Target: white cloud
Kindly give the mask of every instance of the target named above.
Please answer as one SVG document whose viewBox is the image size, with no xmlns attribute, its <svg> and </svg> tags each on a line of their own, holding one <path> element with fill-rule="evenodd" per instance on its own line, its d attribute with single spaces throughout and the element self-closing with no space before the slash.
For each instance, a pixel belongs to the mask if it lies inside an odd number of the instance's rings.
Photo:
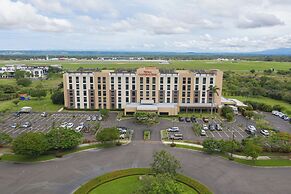
<svg viewBox="0 0 291 194">
<path fill-rule="evenodd" d="M 238 22 L 238 27 L 241 28 L 254 28 L 267 27 L 271 27 L 279 25 L 284 25 L 284 21 L 283 23 L 279 18 L 278 19 L 275 15 L 262 13 L 261 13 L 252 14 L 254 13 L 247 15 L 240 18 Z"/>
<path fill-rule="evenodd" d="M 12 28 L 27 29 L 35 31 L 43 31 L 54 32 L 65 31 L 70 30 L 71 26 L 70 22 L 64 19 L 51 18 L 38 14 L 36 9 L 29 4 L 26 4 L 19 1 L 15 2 L 8 0 L 1 0 L 0 13 L 0 28 Z"/>
</svg>

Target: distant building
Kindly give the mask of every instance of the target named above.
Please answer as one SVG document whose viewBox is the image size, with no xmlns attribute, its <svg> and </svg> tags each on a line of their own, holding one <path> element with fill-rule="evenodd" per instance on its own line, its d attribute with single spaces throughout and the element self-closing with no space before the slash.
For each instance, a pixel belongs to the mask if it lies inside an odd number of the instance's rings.
<svg viewBox="0 0 291 194">
<path fill-rule="evenodd" d="M 29 78 L 43 78 L 48 74 L 49 66 L 29 66 L 22 64 L 9 64 L 2 67 L 0 67 L 0 78 L 13 78 L 15 77 L 15 73 L 17 70 L 22 71 L 28 72 L 30 74 Z M 51 65 L 52 67 L 59 68 L 63 68 L 59 65 Z"/>
<path fill-rule="evenodd" d="M 115 71 L 113 70 L 91 71 L 70 72 L 63 74 L 64 84 L 65 107 L 69 109 L 115 109 L 124 110 L 124 114 L 133 114 L 138 111 L 155 112 L 162 115 L 176 115 L 180 112 L 210 111 L 212 104 L 215 111 L 221 104 L 221 90 L 222 86 L 223 72 L 219 70 L 198 71 L 184 70 L 160 70 L 155 67 L 146 67 L 131 71 L 119 70 Z M 215 94 L 208 90 L 212 86 L 216 86 L 221 89 Z"/>
</svg>

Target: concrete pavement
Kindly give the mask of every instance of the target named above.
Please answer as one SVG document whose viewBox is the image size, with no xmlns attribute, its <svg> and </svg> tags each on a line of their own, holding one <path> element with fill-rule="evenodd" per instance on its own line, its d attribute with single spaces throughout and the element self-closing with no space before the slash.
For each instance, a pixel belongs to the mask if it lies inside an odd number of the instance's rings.
<svg viewBox="0 0 291 194">
<path fill-rule="evenodd" d="M 153 152 L 163 149 L 167 150 L 180 160 L 182 165 L 182 173 L 193 178 L 198 180 L 206 185 L 215 193 L 221 193 L 225 194 L 232 193 L 238 194 L 243 193 L 269 194 L 267 193 L 285 194 L 290 192 L 291 168 L 260 168 L 241 165 L 218 157 L 183 149 L 175 148 L 171 148 L 158 142 L 152 142 L 148 143 L 141 141 L 133 141 L 131 144 L 124 146 L 99 150 L 92 150 L 73 154 L 57 160 L 47 162 L 31 164 L 17 164 L 0 162 L 0 192 L 7 194 L 13 193 L 30 194 L 48 194 L 55 193 L 59 194 L 70 193 L 83 183 L 101 174 L 119 169 L 142 167 L 147 167 L 152 161 L 152 156 Z"/>
</svg>

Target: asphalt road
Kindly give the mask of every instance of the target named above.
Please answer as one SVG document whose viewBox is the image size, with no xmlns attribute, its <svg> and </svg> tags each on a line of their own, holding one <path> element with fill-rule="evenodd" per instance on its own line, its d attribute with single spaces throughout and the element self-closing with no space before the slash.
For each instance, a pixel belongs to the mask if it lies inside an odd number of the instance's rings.
<svg viewBox="0 0 291 194">
<path fill-rule="evenodd" d="M 119 169 L 141 167 L 147 167 L 152 161 L 152 155 L 154 151 L 164 149 L 169 151 L 182 162 L 182 173 L 200 181 L 209 187 L 214 193 L 223 194 L 233 193 L 237 194 L 244 193 L 266 194 L 270 193 L 283 194 L 290 193 L 291 187 L 290 183 L 291 177 L 291 168 L 259 168 L 242 165 L 214 156 L 192 151 L 176 148 L 167 147 L 156 141 L 149 142 L 137 141 L 133 141 L 131 144 L 113 148 L 87 151 L 70 155 L 63 158 L 52 161 L 33 164 L 17 164 L 0 162 L 0 193 L 11 194 L 9 193 L 34 194 L 49 194 L 53 193 L 60 194 L 71 193 L 80 185 L 88 180 L 101 174 Z"/>
</svg>

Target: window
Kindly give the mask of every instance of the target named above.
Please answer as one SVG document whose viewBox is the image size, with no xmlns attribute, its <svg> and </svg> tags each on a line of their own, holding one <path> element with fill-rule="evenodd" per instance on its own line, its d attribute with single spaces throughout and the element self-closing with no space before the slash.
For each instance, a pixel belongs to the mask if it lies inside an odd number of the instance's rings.
<svg viewBox="0 0 291 194">
<path fill-rule="evenodd" d="M 160 85 L 160 90 L 163 90 L 163 85 Z"/>
<path fill-rule="evenodd" d="M 146 85 L 146 90 L 149 90 L 149 85 Z"/>
<path fill-rule="evenodd" d="M 167 90 L 170 90 L 170 85 L 167 85 Z"/>
<path fill-rule="evenodd" d="M 195 85 L 195 90 L 198 91 L 199 89 L 199 85 Z"/>
<path fill-rule="evenodd" d="M 154 76 L 152 79 L 152 83 L 155 84 L 156 82 L 156 78 Z"/>
<path fill-rule="evenodd" d="M 76 83 L 79 83 L 79 77 L 76 77 Z"/>
<path fill-rule="evenodd" d="M 80 91 L 78 89 L 76 92 L 77 97 L 78 96 L 80 95 Z"/>
<path fill-rule="evenodd" d="M 169 76 L 167 79 L 167 83 L 170 84 L 171 80 L 171 78 Z"/>
<path fill-rule="evenodd" d="M 69 89 L 72 90 L 73 88 L 72 84 L 69 84 Z"/>
<path fill-rule="evenodd" d="M 213 84 L 213 78 L 211 76 L 210 80 L 210 84 Z"/>
<path fill-rule="evenodd" d="M 86 77 L 83 77 L 83 83 L 86 83 Z"/>
<path fill-rule="evenodd" d="M 206 85 L 203 85 L 202 90 L 206 90 Z"/>
<path fill-rule="evenodd" d="M 76 89 L 80 89 L 79 84 L 76 84 Z"/>
<path fill-rule="evenodd" d="M 203 84 L 206 84 L 206 78 L 204 76 L 203 80 Z"/>
<path fill-rule="evenodd" d="M 191 78 L 189 77 L 187 81 L 188 84 L 191 84 Z"/>
<path fill-rule="evenodd" d="M 126 82 L 128 85 L 129 81 L 129 77 L 126 77 Z"/>
<path fill-rule="evenodd" d="M 142 85 L 143 81 L 143 77 L 140 77 L 140 82 Z"/>
<path fill-rule="evenodd" d="M 121 90 L 121 85 L 118 85 L 118 90 Z"/>
<path fill-rule="evenodd" d="M 102 83 L 101 82 L 101 77 L 98 77 L 98 84 Z"/>
<path fill-rule="evenodd" d="M 111 77 L 111 84 L 114 84 L 114 77 Z"/>
<path fill-rule="evenodd" d="M 183 84 L 186 84 L 186 78 L 184 76 L 183 80 Z"/>
<path fill-rule="evenodd" d="M 194 84 L 199 84 L 199 78 L 197 77 L 195 82 L 197 82 Z"/>
<path fill-rule="evenodd" d="M 114 84 L 111 84 L 111 90 L 114 90 Z"/>
<path fill-rule="evenodd" d="M 160 84 L 163 84 L 164 78 L 162 76 L 160 79 Z"/>
<path fill-rule="evenodd" d="M 84 97 L 84 102 L 87 102 L 87 97 Z"/>
<path fill-rule="evenodd" d="M 94 88 L 93 84 L 90 84 L 90 89 L 93 90 Z"/>
<path fill-rule="evenodd" d="M 126 90 L 129 90 L 129 85 L 126 85 Z"/>
<path fill-rule="evenodd" d="M 135 84 L 135 77 L 132 77 L 132 84 Z"/>
<path fill-rule="evenodd" d="M 135 85 L 132 85 L 132 90 L 135 90 Z"/>
<path fill-rule="evenodd" d="M 205 98 L 202 98 L 202 103 L 205 103 Z"/>
<path fill-rule="evenodd" d="M 106 77 L 102 77 L 103 83 L 106 83 Z"/>
<path fill-rule="evenodd" d="M 174 90 L 178 90 L 178 86 L 176 85 L 174 85 Z"/>
<path fill-rule="evenodd" d="M 87 96 L 87 91 L 83 91 L 83 95 L 86 96 Z"/>
<path fill-rule="evenodd" d="M 178 77 L 175 77 L 174 82 L 176 84 L 178 84 Z"/>
<path fill-rule="evenodd" d="M 149 84 L 150 80 L 149 82 L 150 78 L 148 77 L 146 77 L 146 84 Z"/>
<path fill-rule="evenodd" d="M 118 77 L 118 83 L 121 83 L 121 77 Z"/>
<path fill-rule="evenodd" d="M 72 77 L 69 77 L 69 83 L 72 83 Z"/>
</svg>

